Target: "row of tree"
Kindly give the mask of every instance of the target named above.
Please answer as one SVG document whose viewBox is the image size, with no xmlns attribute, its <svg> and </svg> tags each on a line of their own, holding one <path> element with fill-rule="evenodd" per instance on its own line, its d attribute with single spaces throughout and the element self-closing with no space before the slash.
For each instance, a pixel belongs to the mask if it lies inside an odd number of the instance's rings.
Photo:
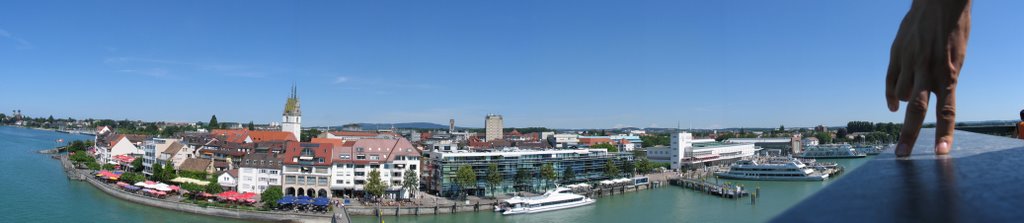
<svg viewBox="0 0 1024 223">
<path fill-rule="evenodd" d="M 385 192 L 388 184 L 381 179 L 380 173 L 377 169 L 373 169 L 369 174 L 366 185 L 363 189 L 374 198 L 380 198 Z M 415 195 L 414 191 L 418 191 L 419 180 L 416 170 L 411 169 L 407 169 L 403 174 L 403 181 L 401 186 L 412 195 Z"/>
</svg>

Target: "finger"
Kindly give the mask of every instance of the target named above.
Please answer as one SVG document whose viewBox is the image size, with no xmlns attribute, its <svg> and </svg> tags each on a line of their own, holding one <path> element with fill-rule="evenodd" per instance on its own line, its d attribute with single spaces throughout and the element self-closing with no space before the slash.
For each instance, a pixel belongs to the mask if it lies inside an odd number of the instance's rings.
<svg viewBox="0 0 1024 223">
<path fill-rule="evenodd" d="M 925 87 L 920 87 L 915 90 L 907 104 L 905 117 L 903 125 L 901 129 L 900 139 L 895 152 L 898 157 L 905 157 L 910 155 L 916 142 L 926 114 L 928 106 L 930 93 Z"/>
<path fill-rule="evenodd" d="M 901 101 L 910 101 L 912 91 L 915 90 L 915 71 L 917 71 L 913 66 L 916 61 L 908 60 L 906 56 L 901 58 L 899 75 L 897 77 L 896 84 L 894 90 L 895 96 Z"/>
<path fill-rule="evenodd" d="M 892 112 L 898 111 L 899 107 L 899 101 L 895 93 L 895 88 L 900 69 L 896 52 L 894 45 L 890 58 L 890 62 L 888 68 L 886 79 L 886 84 L 885 95 L 887 103 L 888 109 Z"/>
<path fill-rule="evenodd" d="M 936 117 L 935 148 L 935 153 L 938 155 L 948 154 L 952 147 L 955 124 L 956 105 L 955 100 L 955 85 L 947 89 L 936 91 Z"/>
</svg>

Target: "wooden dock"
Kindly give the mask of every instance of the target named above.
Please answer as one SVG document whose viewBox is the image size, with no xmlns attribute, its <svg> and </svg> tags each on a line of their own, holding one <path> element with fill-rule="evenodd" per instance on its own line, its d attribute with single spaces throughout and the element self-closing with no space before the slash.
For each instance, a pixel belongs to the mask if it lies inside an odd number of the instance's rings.
<svg viewBox="0 0 1024 223">
<path fill-rule="evenodd" d="M 696 180 L 680 178 L 669 179 L 670 185 L 675 185 L 694 190 L 712 195 L 719 196 L 719 197 L 735 199 L 751 195 L 750 193 L 742 189 L 743 188 L 732 185 L 718 184 Z"/>
</svg>

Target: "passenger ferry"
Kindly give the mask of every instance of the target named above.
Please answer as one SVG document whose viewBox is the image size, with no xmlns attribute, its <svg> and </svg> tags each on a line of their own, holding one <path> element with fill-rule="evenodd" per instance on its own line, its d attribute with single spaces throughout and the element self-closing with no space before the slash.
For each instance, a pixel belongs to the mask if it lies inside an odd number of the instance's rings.
<svg viewBox="0 0 1024 223">
<path fill-rule="evenodd" d="M 831 145 L 807 146 L 804 151 L 803 151 L 794 155 L 794 157 L 801 158 L 826 159 L 851 158 L 862 158 L 866 157 L 866 154 L 855 149 L 851 146 L 847 144 L 833 144 Z"/>
<path fill-rule="evenodd" d="M 881 154 L 883 150 L 882 146 L 878 145 L 871 146 L 869 145 L 866 145 L 862 146 L 855 146 L 856 149 L 860 152 L 862 152 L 869 156 Z"/>
<path fill-rule="evenodd" d="M 717 172 L 716 176 L 729 179 L 750 180 L 775 181 L 822 181 L 828 178 L 829 174 L 821 172 L 805 164 L 798 159 L 787 157 L 771 157 L 769 158 L 757 158 L 749 160 L 741 160 L 731 165 L 729 170 L 725 172 Z"/>
<path fill-rule="evenodd" d="M 535 213 L 571 208 L 592 204 L 596 201 L 581 195 L 574 194 L 570 189 L 559 187 L 540 196 L 530 197 L 520 197 L 518 196 L 505 200 L 495 207 L 495 211 L 505 215 Z"/>
</svg>

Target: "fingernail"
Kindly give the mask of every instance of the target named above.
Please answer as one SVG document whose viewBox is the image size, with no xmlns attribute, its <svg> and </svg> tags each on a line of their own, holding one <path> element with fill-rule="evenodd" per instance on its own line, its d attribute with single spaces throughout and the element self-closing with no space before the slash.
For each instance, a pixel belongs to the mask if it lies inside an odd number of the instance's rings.
<svg viewBox="0 0 1024 223">
<path fill-rule="evenodd" d="M 894 112 L 898 110 L 898 106 L 899 105 L 895 104 L 899 102 L 894 103 L 892 102 L 887 102 L 888 109 L 892 112 Z"/>
<path fill-rule="evenodd" d="M 940 143 L 936 145 L 935 150 L 936 155 L 944 155 L 949 153 L 950 151 L 950 146 L 948 142 L 940 142 Z"/>
</svg>

